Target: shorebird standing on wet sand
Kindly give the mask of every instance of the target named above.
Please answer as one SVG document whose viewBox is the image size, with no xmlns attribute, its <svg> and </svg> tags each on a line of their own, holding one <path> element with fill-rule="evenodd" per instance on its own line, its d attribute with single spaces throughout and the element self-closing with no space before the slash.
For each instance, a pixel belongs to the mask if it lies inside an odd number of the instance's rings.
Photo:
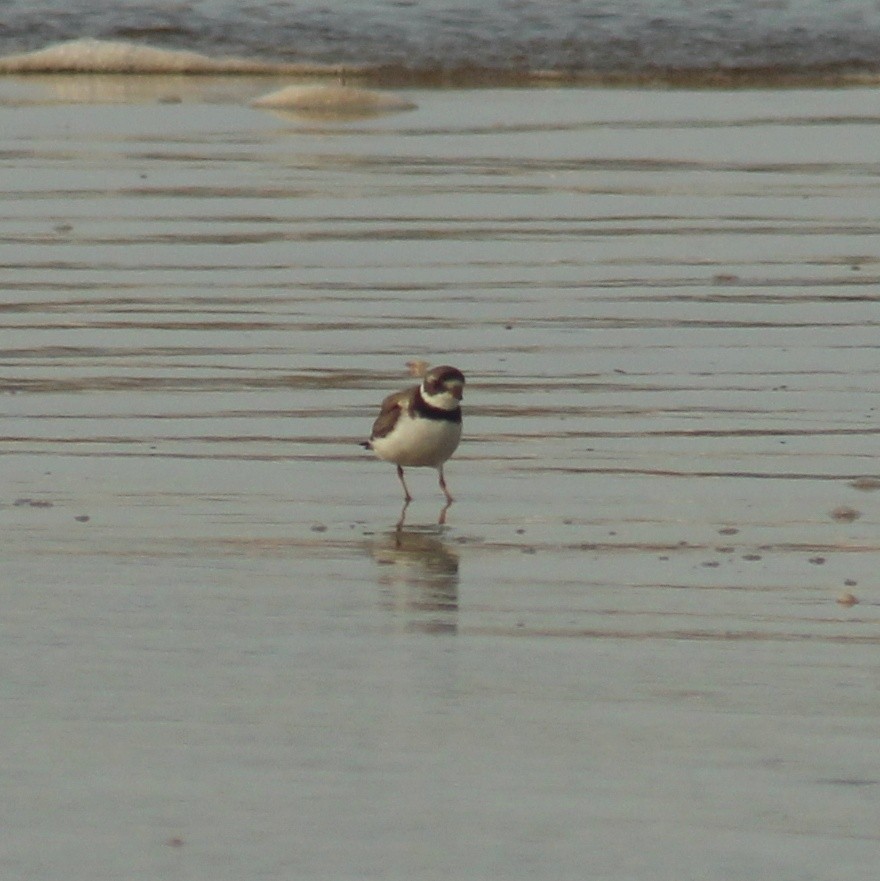
<svg viewBox="0 0 880 881">
<path fill-rule="evenodd" d="M 435 467 L 439 474 L 439 484 L 447 499 L 447 507 L 453 500 L 444 479 L 443 465 L 455 451 L 460 441 L 462 427 L 461 400 L 466 377 L 456 368 L 449 366 L 437 366 L 427 371 L 421 384 L 388 395 L 382 402 L 379 415 L 373 426 L 370 439 L 360 445 L 374 451 L 379 458 L 396 464 L 398 477 L 403 487 L 406 506 L 412 499 L 404 477 L 403 467 Z"/>
</svg>

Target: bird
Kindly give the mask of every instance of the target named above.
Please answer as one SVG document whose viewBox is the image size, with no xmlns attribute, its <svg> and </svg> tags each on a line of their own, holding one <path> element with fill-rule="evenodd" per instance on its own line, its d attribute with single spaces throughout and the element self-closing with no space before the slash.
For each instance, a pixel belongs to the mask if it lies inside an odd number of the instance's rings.
<svg viewBox="0 0 880 881">
<path fill-rule="evenodd" d="M 452 366 L 442 365 L 429 369 L 420 384 L 390 394 L 381 402 L 379 415 L 374 422 L 369 440 L 362 442 L 361 446 L 372 450 L 380 459 L 394 463 L 404 492 L 405 508 L 412 499 L 404 475 L 404 467 L 432 467 L 438 470 L 439 484 L 449 506 L 454 500 L 446 484 L 443 467 L 458 447 L 462 431 L 462 414 L 460 404 L 466 379 L 460 370 Z"/>
</svg>

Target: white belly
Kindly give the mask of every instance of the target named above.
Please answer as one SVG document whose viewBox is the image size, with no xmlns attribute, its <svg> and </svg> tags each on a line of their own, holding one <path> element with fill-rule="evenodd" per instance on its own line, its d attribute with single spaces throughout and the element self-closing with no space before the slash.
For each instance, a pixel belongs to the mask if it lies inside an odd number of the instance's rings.
<svg viewBox="0 0 880 881">
<path fill-rule="evenodd" d="M 402 413 L 392 432 L 387 436 L 373 439 L 371 446 L 379 458 L 404 466 L 420 466 L 439 467 L 452 455 L 459 443 L 461 435 L 461 423 L 423 418 L 412 418 L 406 413 Z"/>
</svg>

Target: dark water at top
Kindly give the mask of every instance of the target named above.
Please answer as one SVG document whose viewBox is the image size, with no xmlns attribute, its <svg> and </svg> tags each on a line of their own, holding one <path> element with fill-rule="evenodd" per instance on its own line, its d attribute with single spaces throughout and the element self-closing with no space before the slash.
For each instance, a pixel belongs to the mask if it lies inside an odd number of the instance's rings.
<svg viewBox="0 0 880 881">
<path fill-rule="evenodd" d="M 198 0 L 170 3 L 140 0 L 5 0 L 1 5 L 0 53 L 24 52 L 58 41 L 87 37 L 141 41 L 165 47 L 273 60 L 403 67 L 418 72 L 464 68 L 480 71 L 543 70 L 625 76 L 688 72 L 751 71 L 771 79 L 781 74 L 805 74 L 819 70 L 873 72 L 880 61 L 880 4 L 872 0 L 627 0 L 421 0 L 309 0 L 293 3 L 276 0 Z"/>
</svg>

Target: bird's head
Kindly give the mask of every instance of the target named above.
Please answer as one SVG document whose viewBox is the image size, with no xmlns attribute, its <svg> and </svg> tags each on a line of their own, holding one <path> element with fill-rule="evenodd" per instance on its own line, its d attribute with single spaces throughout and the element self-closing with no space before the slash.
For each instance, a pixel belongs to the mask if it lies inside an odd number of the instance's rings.
<svg viewBox="0 0 880 881">
<path fill-rule="evenodd" d="M 454 410 L 462 399 L 465 377 L 457 368 L 445 365 L 432 368 L 425 375 L 422 385 L 422 395 L 431 405 L 450 410 Z"/>
</svg>

